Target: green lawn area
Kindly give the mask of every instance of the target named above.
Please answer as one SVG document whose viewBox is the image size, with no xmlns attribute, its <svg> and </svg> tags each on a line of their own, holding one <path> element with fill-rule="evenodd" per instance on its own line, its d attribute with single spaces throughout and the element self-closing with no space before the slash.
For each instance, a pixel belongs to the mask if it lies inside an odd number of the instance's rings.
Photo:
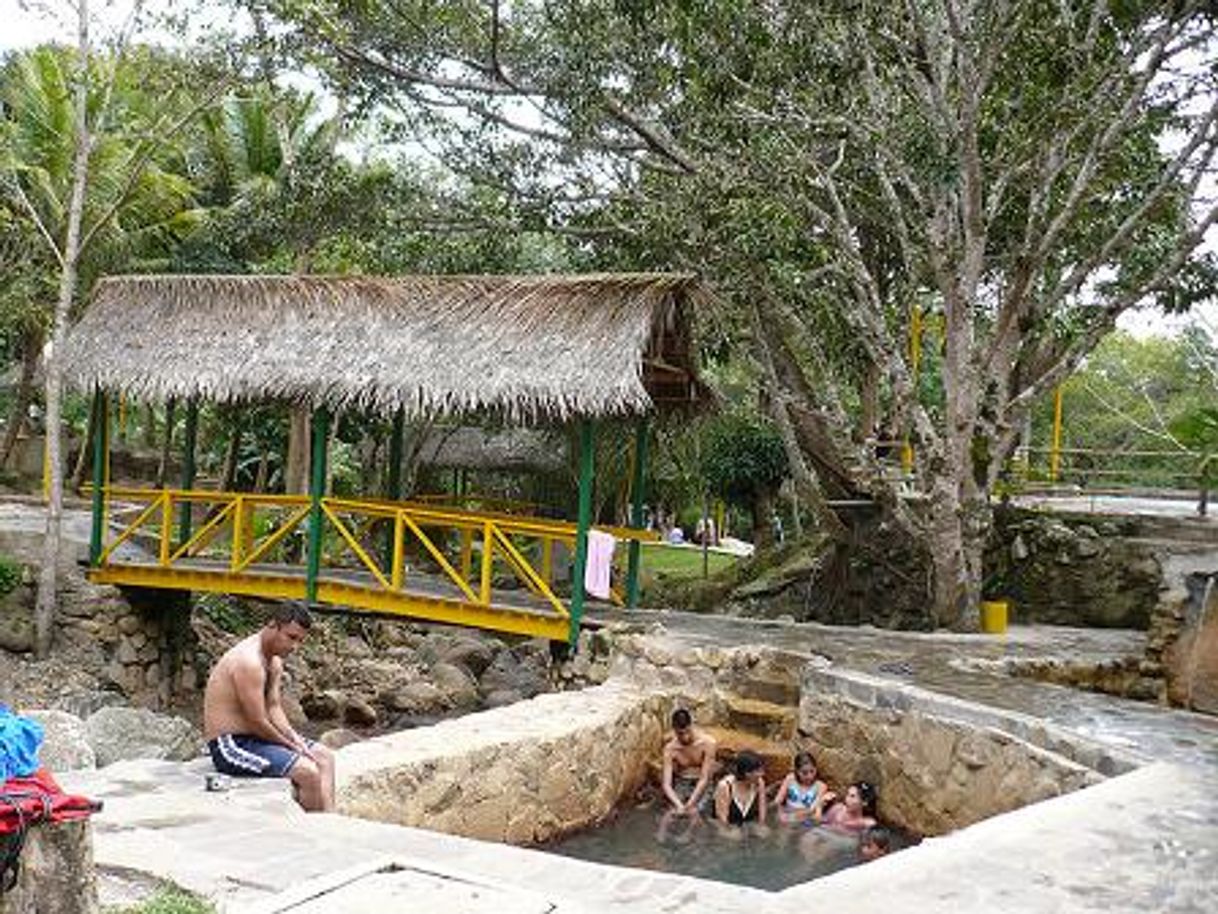
<svg viewBox="0 0 1218 914">
<path fill-rule="evenodd" d="M 678 579 L 701 577 L 704 558 L 701 549 L 647 543 L 642 546 L 641 572 L 644 580 L 658 576 Z M 739 557 L 712 551 L 708 555 L 708 568 L 711 575 L 740 561 Z"/>
</svg>

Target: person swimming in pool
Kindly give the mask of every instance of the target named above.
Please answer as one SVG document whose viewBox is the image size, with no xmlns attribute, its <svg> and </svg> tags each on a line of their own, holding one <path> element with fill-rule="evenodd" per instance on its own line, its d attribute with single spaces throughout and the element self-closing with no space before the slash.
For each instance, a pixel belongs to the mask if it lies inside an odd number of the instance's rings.
<svg viewBox="0 0 1218 914">
<path fill-rule="evenodd" d="M 869 862 L 887 854 L 891 852 L 892 836 L 888 830 L 879 826 L 874 826 L 862 832 L 859 839 L 858 854 L 862 861 Z"/>
<path fill-rule="evenodd" d="M 678 708 L 671 714 L 672 735 L 663 748 L 661 789 L 669 802 L 672 812 L 677 815 L 697 815 L 702 800 L 714 774 L 716 746 L 715 740 L 704 732 L 694 727 L 692 716 L 686 708 Z"/>
<path fill-rule="evenodd" d="M 876 803 L 876 791 L 873 785 L 862 781 L 851 784 L 847 789 L 843 799 L 828 806 L 822 818 L 822 823 L 840 832 L 855 833 L 862 832 L 877 825 L 875 817 Z M 837 797 L 830 791 L 825 798 L 826 805 Z"/>
<path fill-rule="evenodd" d="M 821 821 L 825 796 L 828 792 L 825 783 L 818 779 L 818 769 L 811 752 L 804 751 L 795 755 L 792 770 L 781 783 L 774 799 L 780 821 L 796 824 L 817 824 Z"/>
<path fill-rule="evenodd" d="M 753 822 L 764 825 L 766 814 L 766 790 L 762 760 L 751 751 L 743 750 L 736 756 L 733 772 L 720 780 L 714 795 L 715 805 L 715 817 L 720 824 L 738 826 Z"/>
</svg>

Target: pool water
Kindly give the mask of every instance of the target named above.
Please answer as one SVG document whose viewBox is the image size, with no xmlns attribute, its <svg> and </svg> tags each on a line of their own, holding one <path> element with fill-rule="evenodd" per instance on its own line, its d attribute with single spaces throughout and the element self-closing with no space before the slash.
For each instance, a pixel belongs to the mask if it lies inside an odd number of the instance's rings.
<svg viewBox="0 0 1218 914">
<path fill-rule="evenodd" d="M 792 826 L 773 821 L 765 827 L 726 828 L 702 818 L 675 818 L 649 805 L 621 810 L 612 821 L 602 827 L 575 834 L 545 849 L 554 853 L 594 862 L 693 876 L 774 891 L 814 879 L 860 863 L 856 836 L 840 834 L 823 827 Z M 893 850 L 911 843 L 909 837 L 893 832 Z"/>
</svg>

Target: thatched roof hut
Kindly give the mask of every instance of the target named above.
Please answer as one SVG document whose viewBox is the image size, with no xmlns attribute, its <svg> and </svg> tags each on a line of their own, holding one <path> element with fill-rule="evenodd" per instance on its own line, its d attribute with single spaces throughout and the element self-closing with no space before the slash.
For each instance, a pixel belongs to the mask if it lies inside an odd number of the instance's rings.
<svg viewBox="0 0 1218 914">
<path fill-rule="evenodd" d="M 69 381 L 86 392 L 96 386 L 141 400 L 199 397 L 216 401 L 284 400 L 314 406 L 365 409 L 387 415 L 403 407 L 409 416 L 431 417 L 489 411 L 515 421 L 628 414 L 695 405 L 706 400 L 691 342 L 691 311 L 710 296 L 694 276 L 665 274 L 596 274 L 592 275 L 362 277 L 163 275 L 114 277 L 100 281 L 91 305 L 69 336 L 66 357 Z"/>
<path fill-rule="evenodd" d="M 487 428 L 472 426 L 460 426 L 453 428 L 432 428 L 425 434 L 419 446 L 417 460 L 420 465 L 451 469 L 542 472 L 560 472 L 568 465 L 568 441 L 563 434 L 552 429 L 511 427 Z"/>
</svg>

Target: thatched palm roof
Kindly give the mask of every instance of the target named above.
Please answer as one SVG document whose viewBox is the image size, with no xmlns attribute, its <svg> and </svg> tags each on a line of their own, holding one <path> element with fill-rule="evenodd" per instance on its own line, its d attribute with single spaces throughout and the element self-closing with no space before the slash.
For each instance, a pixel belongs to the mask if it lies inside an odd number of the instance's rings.
<svg viewBox="0 0 1218 914">
<path fill-rule="evenodd" d="M 102 280 L 84 316 L 70 333 L 66 361 L 69 380 L 84 391 L 98 386 L 152 402 L 195 396 L 217 401 L 285 400 L 307 404 L 434 416 L 492 410 L 516 420 L 646 412 L 703 398 L 690 341 L 691 309 L 710 295 L 693 276 L 662 274 L 598 274 L 567 276 L 420 276 L 389 278 L 288 276 L 125 276 Z"/>
</svg>

